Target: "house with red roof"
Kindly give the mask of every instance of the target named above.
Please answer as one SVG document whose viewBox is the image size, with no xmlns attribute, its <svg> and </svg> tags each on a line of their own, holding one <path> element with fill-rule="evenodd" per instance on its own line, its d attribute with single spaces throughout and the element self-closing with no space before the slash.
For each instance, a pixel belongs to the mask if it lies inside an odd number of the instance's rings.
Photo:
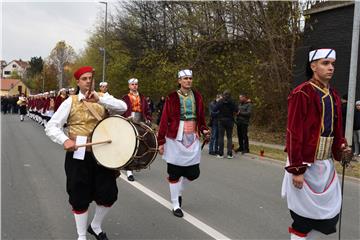
<svg viewBox="0 0 360 240">
<path fill-rule="evenodd" d="M 27 96 L 30 95 L 30 89 L 19 79 L 10 79 L 0 78 L 0 86 L 1 84 L 0 96 L 4 96 L 9 95 L 7 96 L 19 95 L 23 93 Z"/>
</svg>

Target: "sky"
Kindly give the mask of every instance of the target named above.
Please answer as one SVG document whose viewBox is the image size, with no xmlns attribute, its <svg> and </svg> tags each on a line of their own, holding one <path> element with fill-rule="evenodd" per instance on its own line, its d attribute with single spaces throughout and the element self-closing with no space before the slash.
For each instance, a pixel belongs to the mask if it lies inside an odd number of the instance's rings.
<svg viewBox="0 0 360 240">
<path fill-rule="evenodd" d="M 105 5 L 95 1 L 85 0 L 69 1 L 20 1 L 0 0 L 1 4 L 1 50 L 0 59 L 9 62 L 16 59 L 21 59 L 28 62 L 33 57 L 38 57 L 40 56 L 44 59 L 48 57 L 51 51 L 59 41 L 64 40 L 68 44 L 73 47 L 76 53 L 85 48 L 87 40 L 98 22 L 104 22 L 105 10 Z M 108 15 L 111 8 L 111 2 L 108 5 Z"/>
</svg>

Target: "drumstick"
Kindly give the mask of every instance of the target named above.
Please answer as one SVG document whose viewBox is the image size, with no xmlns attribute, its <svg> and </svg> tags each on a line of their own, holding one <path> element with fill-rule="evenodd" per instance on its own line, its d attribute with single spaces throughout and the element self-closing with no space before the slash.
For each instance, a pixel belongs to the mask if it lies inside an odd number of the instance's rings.
<svg viewBox="0 0 360 240">
<path fill-rule="evenodd" d="M 106 143 L 110 143 L 113 141 L 111 140 L 105 140 L 107 141 L 102 141 L 89 143 L 77 145 L 76 148 L 83 147 L 84 147 L 100 144 Z"/>
</svg>

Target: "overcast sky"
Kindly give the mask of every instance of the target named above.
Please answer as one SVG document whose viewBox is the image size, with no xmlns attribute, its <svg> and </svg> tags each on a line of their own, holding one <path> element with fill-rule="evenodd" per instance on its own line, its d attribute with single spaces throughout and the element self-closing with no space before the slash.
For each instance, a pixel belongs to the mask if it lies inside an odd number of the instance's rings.
<svg viewBox="0 0 360 240">
<path fill-rule="evenodd" d="M 105 5 L 101 4 L 97 1 L 83 1 L 79 0 L 75 1 L 18 1 L 0 0 L 2 5 L 1 14 L 1 35 L 2 45 L 0 58 L 8 62 L 16 59 L 20 59 L 29 61 L 31 57 L 40 56 L 44 59 L 48 56 L 58 41 L 65 40 L 65 42 L 73 47 L 77 53 L 86 46 L 86 41 L 90 35 L 91 31 L 94 31 L 97 20 L 100 21 L 104 19 Z M 110 12 L 111 4 L 108 4 L 108 13 Z"/>
</svg>

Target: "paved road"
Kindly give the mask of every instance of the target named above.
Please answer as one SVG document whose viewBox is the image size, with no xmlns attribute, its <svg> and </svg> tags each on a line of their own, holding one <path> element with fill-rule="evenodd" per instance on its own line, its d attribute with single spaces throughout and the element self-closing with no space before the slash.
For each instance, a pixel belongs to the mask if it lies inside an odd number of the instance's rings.
<svg viewBox="0 0 360 240">
<path fill-rule="evenodd" d="M 174 217 L 168 208 L 151 197 L 169 200 L 169 192 L 166 180 L 166 165 L 160 158 L 156 159 L 149 170 L 145 170 L 135 174 L 137 184 L 131 184 L 122 178 L 118 178 L 119 199 L 106 220 L 103 227 L 110 239 L 211 239 L 219 235 L 234 239 L 290 239 L 287 230 L 290 220 L 285 201 L 280 198 L 280 191 L 283 172 L 282 165 L 276 162 L 262 160 L 252 156 L 244 156 L 236 155 L 234 159 L 217 159 L 204 153 L 201 166 L 201 177 L 184 191 L 184 208 L 187 218 L 181 219 Z M 16 115 L 2 115 L 1 134 L 1 160 L 2 214 L 1 239 L 76 239 L 76 233 L 73 218 L 65 190 L 64 153 L 61 147 L 51 142 L 45 135 L 42 127 L 28 119 L 21 123 Z M 346 181 L 345 189 L 342 237 L 346 239 L 360 239 L 359 225 L 359 182 Z M 321 235 L 320 239 L 337 239 L 337 234 L 326 237 Z M 147 191 L 152 197 L 147 196 L 143 191 Z M 137 188 L 141 183 L 142 191 Z M 205 229 L 207 233 L 199 229 Z"/>
</svg>

